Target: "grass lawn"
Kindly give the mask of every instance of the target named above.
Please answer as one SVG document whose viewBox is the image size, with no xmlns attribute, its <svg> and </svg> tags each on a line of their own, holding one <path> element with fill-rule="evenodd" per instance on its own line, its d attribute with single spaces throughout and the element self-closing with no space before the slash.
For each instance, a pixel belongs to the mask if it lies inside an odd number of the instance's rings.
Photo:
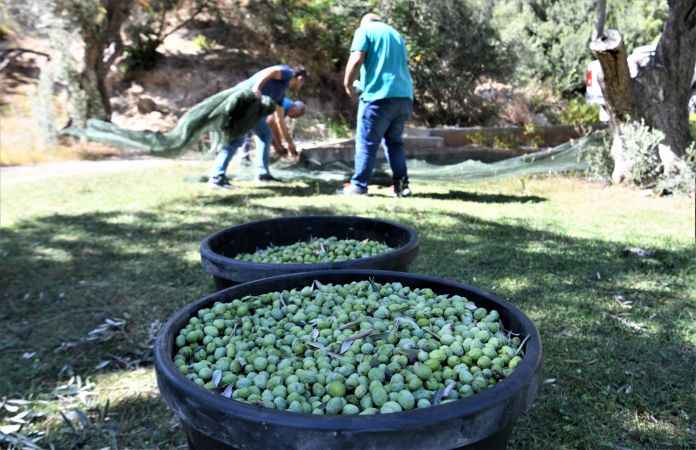
<svg viewBox="0 0 696 450">
<path fill-rule="evenodd" d="M 184 182 L 184 177 L 204 172 L 206 165 L 181 164 L 126 172 L 4 183 L 1 190 L 0 279 L 0 428 L 7 442 L 40 437 L 36 445 L 48 449 L 186 449 L 184 434 L 158 395 L 150 353 L 151 336 L 173 311 L 213 290 L 212 280 L 202 272 L 198 252 L 199 240 L 214 231 L 250 220 L 308 213 L 361 215 L 387 218 L 417 227 L 423 241 L 412 271 L 459 280 L 496 293 L 520 307 L 539 327 L 544 347 L 544 385 L 532 410 L 517 423 L 511 449 L 696 449 L 696 246 L 694 240 L 694 198 L 681 197 L 655 198 L 622 187 L 605 187 L 566 177 L 515 179 L 480 184 L 441 183 L 415 184 L 416 198 L 394 200 L 381 189 L 368 198 L 336 198 L 334 184 L 294 182 L 271 185 L 240 184 L 237 190 L 215 191 L 202 184 Z M 653 257 L 625 256 L 625 248 L 638 247 L 656 252 Z"/>
</svg>

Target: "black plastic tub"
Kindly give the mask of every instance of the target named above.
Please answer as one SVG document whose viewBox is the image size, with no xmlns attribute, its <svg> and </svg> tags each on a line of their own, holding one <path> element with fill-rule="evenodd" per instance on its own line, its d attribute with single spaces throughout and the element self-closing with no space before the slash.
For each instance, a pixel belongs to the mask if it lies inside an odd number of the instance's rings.
<svg viewBox="0 0 696 450">
<path fill-rule="evenodd" d="M 396 272 L 359 271 L 326 271 L 273 277 L 239 285 L 208 296 L 186 306 L 175 313 L 161 330 L 155 345 L 155 365 L 158 385 L 163 398 L 183 425 L 192 450 L 223 450 L 238 449 L 261 450 L 316 450 L 339 449 L 374 450 L 443 449 L 505 449 L 516 419 L 531 406 L 540 385 L 542 358 L 542 348 L 539 333 L 533 324 L 519 309 L 491 294 L 463 284 L 431 277 Z M 173 362 L 176 334 L 199 309 L 210 306 L 217 301 L 226 301 L 245 296 L 310 285 L 314 279 L 324 283 L 347 283 L 371 278 L 378 282 L 398 282 L 411 287 L 430 288 L 439 294 L 461 295 L 483 307 L 497 310 L 506 329 L 527 337 L 524 358 L 512 375 L 492 387 L 465 399 L 428 408 L 392 414 L 380 414 L 369 416 L 321 416 L 277 411 L 236 401 L 205 390 L 180 374 Z"/>
<path fill-rule="evenodd" d="M 273 276 L 302 272 L 348 269 L 364 269 L 406 271 L 418 253 L 419 241 L 417 231 L 411 227 L 388 221 L 350 216 L 296 216 L 251 222 L 219 231 L 201 241 L 200 250 L 203 267 L 206 272 L 212 275 L 217 289 L 223 289 L 237 284 Z M 288 245 L 315 237 L 326 238 L 332 236 L 342 239 L 373 240 L 389 245 L 393 249 L 377 256 L 330 263 L 312 264 L 268 264 L 248 262 L 234 259 L 236 255 L 243 253 L 252 253 L 261 248 L 265 248 L 271 245 Z"/>
</svg>

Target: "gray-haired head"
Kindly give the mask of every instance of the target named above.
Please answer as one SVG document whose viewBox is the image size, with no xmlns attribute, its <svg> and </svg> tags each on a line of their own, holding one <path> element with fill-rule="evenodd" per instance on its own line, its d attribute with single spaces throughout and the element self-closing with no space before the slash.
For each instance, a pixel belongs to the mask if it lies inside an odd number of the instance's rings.
<svg viewBox="0 0 696 450">
<path fill-rule="evenodd" d="M 363 16 L 360 23 L 360 27 L 366 24 L 371 22 L 382 21 L 382 17 L 374 13 L 368 13 Z"/>
<path fill-rule="evenodd" d="M 292 106 L 288 109 L 287 116 L 291 118 L 297 118 L 303 116 L 305 112 L 306 108 L 305 104 L 301 101 L 298 100 L 293 102 Z"/>
</svg>

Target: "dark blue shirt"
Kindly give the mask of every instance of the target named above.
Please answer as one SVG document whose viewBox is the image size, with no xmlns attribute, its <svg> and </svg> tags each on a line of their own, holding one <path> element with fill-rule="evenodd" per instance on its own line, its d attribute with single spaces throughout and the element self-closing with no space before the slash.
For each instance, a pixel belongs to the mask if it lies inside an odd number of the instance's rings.
<svg viewBox="0 0 696 450">
<path fill-rule="evenodd" d="M 285 93 L 288 87 L 289 82 L 296 73 L 287 65 L 272 66 L 272 67 L 281 70 L 281 79 L 272 79 L 267 81 L 261 89 L 262 94 L 270 97 L 280 106 L 282 106 Z M 251 89 L 261 76 L 261 71 L 255 74 L 244 82 Z"/>
</svg>

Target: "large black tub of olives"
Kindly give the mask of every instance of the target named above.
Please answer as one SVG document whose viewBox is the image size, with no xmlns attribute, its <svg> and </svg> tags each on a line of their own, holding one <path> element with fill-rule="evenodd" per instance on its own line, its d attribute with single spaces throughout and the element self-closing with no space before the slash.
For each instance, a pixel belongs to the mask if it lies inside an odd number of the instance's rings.
<svg viewBox="0 0 696 450">
<path fill-rule="evenodd" d="M 419 239 L 416 230 L 411 227 L 389 221 L 351 216 L 296 216 L 256 221 L 228 228 L 208 236 L 201 242 L 200 251 L 203 267 L 206 272 L 212 275 L 217 289 L 223 289 L 234 285 L 267 277 L 302 272 L 347 269 L 364 269 L 406 271 L 417 255 L 419 246 Z M 328 238 L 334 237 L 340 240 L 350 239 L 360 241 L 367 240 L 379 242 L 390 247 L 388 251 L 378 255 L 325 263 L 257 263 L 238 259 L 237 255 L 254 252 L 272 246 L 284 246 L 302 242 L 307 242 L 314 238 Z"/>
<path fill-rule="evenodd" d="M 326 271 L 278 276 L 243 284 L 212 294 L 186 306 L 175 313 L 162 329 L 155 343 L 155 365 L 158 385 L 163 399 L 182 423 L 192 450 L 226 450 L 230 449 L 271 450 L 317 450 L 340 449 L 381 450 L 434 449 L 505 449 L 516 419 L 530 407 L 537 394 L 540 383 L 542 360 L 542 347 L 539 334 L 535 326 L 519 309 L 491 294 L 470 286 L 438 278 L 405 273 L 357 270 L 353 271 Z M 426 408 L 386 414 L 321 416 L 282 411 L 240 402 L 203 388 L 187 378 L 177 369 L 173 358 L 177 350 L 176 339 L 179 332 L 200 309 L 212 307 L 216 302 L 229 302 L 233 299 L 313 285 L 314 280 L 324 284 L 346 284 L 356 281 L 370 280 L 374 283 L 400 283 L 411 288 L 429 288 L 437 294 L 464 296 L 478 307 L 497 310 L 504 328 L 524 338 L 524 356 L 512 373 L 493 386 L 465 398 Z"/>
</svg>

